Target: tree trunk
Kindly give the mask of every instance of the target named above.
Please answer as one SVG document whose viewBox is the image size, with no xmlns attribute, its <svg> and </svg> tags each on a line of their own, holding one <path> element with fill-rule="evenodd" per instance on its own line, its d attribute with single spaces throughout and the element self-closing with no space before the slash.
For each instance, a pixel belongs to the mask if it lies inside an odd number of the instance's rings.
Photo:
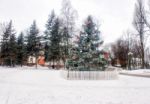
<svg viewBox="0 0 150 104">
<path fill-rule="evenodd" d="M 53 70 L 55 68 L 54 63 L 54 56 L 53 59 L 53 68 L 52 66 Z"/>
<path fill-rule="evenodd" d="M 145 68 L 145 61 L 144 48 L 142 40 L 141 42 L 141 47 L 142 59 L 142 66 L 141 67 L 142 69 Z"/>
<path fill-rule="evenodd" d="M 37 63 L 38 59 L 37 61 L 37 54 L 36 57 L 36 68 L 37 70 L 37 66 L 38 62 Z"/>
</svg>

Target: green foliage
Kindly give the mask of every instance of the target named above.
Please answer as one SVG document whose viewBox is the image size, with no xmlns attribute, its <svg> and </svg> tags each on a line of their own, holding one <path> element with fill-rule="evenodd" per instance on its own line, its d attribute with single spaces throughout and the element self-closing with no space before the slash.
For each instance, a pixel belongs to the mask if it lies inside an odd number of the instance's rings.
<svg viewBox="0 0 150 104">
<path fill-rule="evenodd" d="M 27 51 L 26 53 L 27 49 L 26 51 L 26 46 L 24 42 L 24 34 L 21 32 L 18 37 L 17 42 L 17 64 L 21 65 L 22 66 L 24 60 L 26 60 L 27 56 Z"/>
<path fill-rule="evenodd" d="M 53 60 L 54 63 L 54 60 L 58 60 L 56 61 L 60 60 L 61 56 L 61 52 L 60 51 L 61 47 L 60 42 L 61 44 L 61 37 L 60 26 L 60 22 L 59 17 L 58 19 L 55 15 L 55 13 L 53 10 L 50 15 L 46 24 L 46 28 L 45 33 L 46 34 L 45 37 L 46 42 L 45 47 L 45 56 L 47 61 L 49 61 Z"/>
<path fill-rule="evenodd" d="M 47 22 L 45 26 L 46 26 L 46 30 L 43 32 L 45 33 L 44 40 L 46 41 L 45 48 L 45 57 L 46 61 L 52 60 L 51 59 L 50 54 L 52 53 L 50 52 L 51 50 L 50 51 L 51 44 L 52 30 L 55 23 L 56 17 L 54 10 L 53 10 L 49 16 Z"/>
<path fill-rule="evenodd" d="M 17 51 L 17 46 L 15 34 L 11 34 L 13 35 L 10 35 L 9 44 L 8 49 L 9 47 L 9 54 L 11 58 L 16 59 Z"/>
<path fill-rule="evenodd" d="M 52 29 L 56 19 L 56 16 L 54 10 L 53 10 L 49 16 L 47 22 L 45 26 L 46 26 L 46 28 L 45 32 L 46 36 L 44 37 L 46 41 L 49 41 L 52 33 Z"/>
<path fill-rule="evenodd" d="M 3 35 L 2 39 L 1 50 L 1 58 L 3 59 L 3 63 L 4 65 L 8 65 L 12 66 L 13 65 L 14 67 L 15 63 L 17 54 L 17 47 L 15 33 L 16 35 L 14 28 L 13 30 L 12 21 L 10 21 L 6 26 L 5 28 L 2 37 Z"/>
<path fill-rule="evenodd" d="M 27 38 L 27 54 L 30 55 L 36 54 L 39 49 L 40 39 L 38 35 L 39 35 L 39 29 L 37 28 L 36 21 L 33 21 L 33 23 L 30 28 L 27 34 L 28 35 Z"/>
<path fill-rule="evenodd" d="M 88 71 L 95 70 L 102 70 L 106 69 L 104 68 L 107 63 L 107 60 L 103 57 L 104 53 L 98 50 L 99 46 L 103 43 L 101 39 L 100 38 L 100 32 L 97 25 L 94 21 L 92 17 L 90 16 L 88 16 L 88 17 L 83 25 L 83 30 L 84 31 L 80 32 L 80 36 L 78 42 L 78 47 L 75 47 L 70 50 L 69 56 L 70 56 L 68 60 L 67 59 L 66 67 L 70 70 Z"/>
<path fill-rule="evenodd" d="M 60 23 L 58 17 L 55 21 L 55 23 L 53 27 L 51 32 L 50 45 L 50 53 L 53 58 L 60 58 L 60 54 L 61 56 L 60 51 L 60 47 L 61 35 L 59 31 Z"/>
<path fill-rule="evenodd" d="M 92 16 L 88 16 L 83 25 L 83 31 L 80 33 L 79 46 L 80 47 L 84 50 L 81 51 L 97 50 L 97 48 L 100 47 L 98 46 L 102 44 L 102 39 L 100 39 L 100 33 L 98 23 L 97 25 L 95 21 L 94 23 L 94 20 Z"/>
</svg>

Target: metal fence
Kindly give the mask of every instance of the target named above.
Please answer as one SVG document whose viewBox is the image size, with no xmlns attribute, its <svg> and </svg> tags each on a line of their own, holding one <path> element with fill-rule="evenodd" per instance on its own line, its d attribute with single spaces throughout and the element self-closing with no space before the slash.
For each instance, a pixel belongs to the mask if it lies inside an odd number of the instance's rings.
<svg viewBox="0 0 150 104">
<path fill-rule="evenodd" d="M 118 79 L 118 71 L 117 70 L 109 71 L 73 71 L 63 70 L 61 71 L 61 75 L 64 79 L 71 80 L 113 80 Z"/>
</svg>

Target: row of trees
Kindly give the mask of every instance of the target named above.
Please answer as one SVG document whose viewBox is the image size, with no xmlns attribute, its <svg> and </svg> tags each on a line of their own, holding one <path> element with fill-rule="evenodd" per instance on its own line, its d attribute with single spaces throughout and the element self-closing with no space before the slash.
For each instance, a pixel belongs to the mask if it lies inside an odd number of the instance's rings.
<svg viewBox="0 0 150 104">
<path fill-rule="evenodd" d="M 45 31 L 41 34 L 37 26 L 36 21 L 33 21 L 33 22 L 29 29 L 25 32 L 21 32 L 17 38 L 16 37 L 16 32 L 14 28 L 13 29 L 12 21 L 4 25 L 1 25 L 1 49 L 0 53 L 1 63 L 4 65 L 12 65 L 14 66 L 16 62 L 17 63 L 22 65 L 23 61 L 26 60 L 29 55 L 33 55 L 37 56 L 40 50 L 44 50 L 45 52 L 46 60 L 49 61 L 54 60 L 52 61 L 60 60 L 61 57 L 65 62 L 65 60 L 68 54 L 68 50 L 71 44 L 70 43 L 70 39 L 74 36 L 75 20 L 77 12 L 73 8 L 70 1 L 68 0 L 63 0 L 62 3 L 61 15 L 59 16 L 56 15 L 54 11 L 54 9 L 50 14 L 46 23 L 46 27 Z"/>
<path fill-rule="evenodd" d="M 26 34 L 27 34 L 25 38 L 25 36 L 23 32 L 20 33 L 16 39 L 16 32 L 12 24 L 12 21 L 11 21 L 7 24 L 1 25 L 1 44 L 0 55 L 1 63 L 2 65 L 6 65 L 15 66 L 13 65 L 18 64 L 22 65 L 24 60 L 26 60 L 28 55 L 35 54 L 37 50 L 37 43 L 39 46 L 39 40 L 38 42 L 39 36 L 38 38 L 39 31 L 38 29 L 35 20 L 33 23 L 30 27 Z"/>
<path fill-rule="evenodd" d="M 128 63 L 129 58 L 128 53 L 131 52 L 133 53 L 133 57 L 138 58 L 141 60 L 141 68 L 145 68 L 149 63 L 147 58 L 146 60 L 147 55 L 146 52 L 147 54 L 146 49 L 147 51 L 149 47 L 146 47 L 147 44 L 150 44 L 147 41 L 149 34 L 150 28 L 149 15 L 149 10 L 146 10 L 144 3 L 144 0 L 137 0 L 137 3 L 135 5 L 135 9 L 133 21 L 133 25 L 135 29 L 135 31 L 131 32 L 131 31 L 124 34 L 123 35 L 113 46 L 112 44 L 112 50 L 114 54 L 114 58 L 118 58 L 120 62 L 122 67 L 126 67 Z"/>
<path fill-rule="evenodd" d="M 45 26 L 45 31 L 41 33 L 40 32 L 36 23 L 34 20 L 30 27 L 26 32 L 21 32 L 16 38 L 16 32 L 14 28 L 13 29 L 12 21 L 11 21 L 7 24 L 1 26 L 1 30 L 0 32 L 2 37 L 1 40 L 1 46 L 0 55 L 1 63 L 4 65 L 8 65 L 13 66 L 16 64 L 22 65 L 24 61 L 27 61 L 27 56 L 32 55 L 36 56 L 36 60 L 38 55 L 41 50 L 45 52 L 45 60 L 47 61 L 56 62 L 60 63 L 58 62 L 62 59 L 65 64 L 67 58 L 68 58 L 70 48 L 75 44 L 72 44 L 72 38 L 75 37 L 76 32 L 75 29 L 75 21 L 77 17 L 77 12 L 72 6 L 70 1 L 68 0 L 63 0 L 62 5 L 61 13 L 59 16 L 55 14 L 54 10 L 52 10 L 50 15 L 49 16 Z M 93 19 L 90 15 L 86 18 L 89 19 L 89 18 Z M 86 20 L 84 21 L 89 21 L 87 20 Z"/>
</svg>

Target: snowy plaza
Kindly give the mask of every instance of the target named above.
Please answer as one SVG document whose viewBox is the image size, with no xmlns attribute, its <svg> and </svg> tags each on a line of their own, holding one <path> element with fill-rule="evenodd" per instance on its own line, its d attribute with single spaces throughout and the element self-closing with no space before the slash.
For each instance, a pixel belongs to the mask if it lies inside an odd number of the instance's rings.
<svg viewBox="0 0 150 104">
<path fill-rule="evenodd" d="M 150 104 L 150 0 L 0 0 L 0 104 Z"/>
<path fill-rule="evenodd" d="M 5 67 L 0 67 L 0 104 L 149 104 L 150 100 L 149 98 L 150 96 L 150 78 L 138 77 L 127 76 L 123 75 L 119 75 L 119 76 L 118 80 L 66 80 L 64 79 L 60 76 L 61 70 L 49 70 L 48 68 L 44 67 L 38 67 L 40 68 L 36 69 L 33 67 L 28 67 L 24 66 L 24 67 L 9 68 Z"/>
</svg>

